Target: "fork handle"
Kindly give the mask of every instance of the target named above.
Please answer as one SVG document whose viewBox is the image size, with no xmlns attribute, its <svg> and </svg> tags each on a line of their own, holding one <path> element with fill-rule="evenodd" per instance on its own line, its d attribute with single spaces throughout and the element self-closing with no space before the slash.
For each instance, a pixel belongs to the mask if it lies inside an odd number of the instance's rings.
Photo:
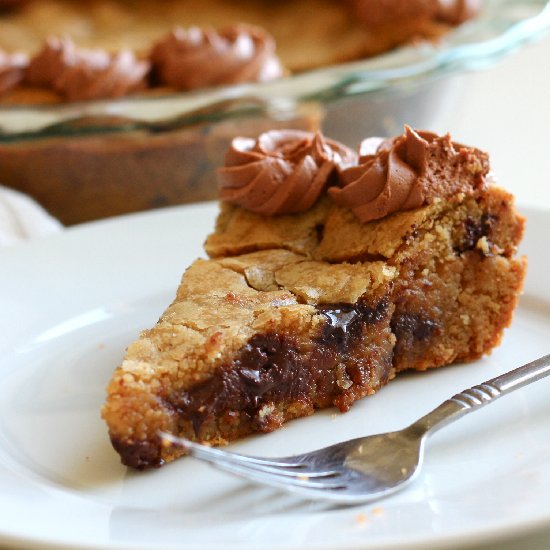
<svg viewBox="0 0 550 550">
<path fill-rule="evenodd" d="M 415 433 L 425 435 L 438 429 L 461 417 L 482 407 L 494 401 L 504 395 L 550 375 L 550 354 L 549 354 L 527 364 L 461 392 L 447 400 L 407 428 Z"/>
</svg>

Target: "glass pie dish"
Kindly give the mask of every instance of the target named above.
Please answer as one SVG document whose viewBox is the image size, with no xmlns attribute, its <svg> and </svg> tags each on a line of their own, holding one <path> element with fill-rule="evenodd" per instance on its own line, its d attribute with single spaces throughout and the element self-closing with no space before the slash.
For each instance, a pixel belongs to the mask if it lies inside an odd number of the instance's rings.
<svg viewBox="0 0 550 550">
<path fill-rule="evenodd" d="M 0 105 L 0 182 L 31 195 L 63 223 L 70 224 L 168 205 L 212 199 L 217 195 L 215 169 L 221 165 L 229 141 L 234 135 L 254 136 L 273 127 L 289 127 L 313 130 L 320 128 L 330 137 L 355 147 L 362 138 L 371 135 L 391 135 L 400 133 L 404 123 L 427 130 L 452 108 L 450 101 L 456 92 L 453 75 L 486 68 L 527 42 L 538 37 L 550 28 L 550 3 L 546 0 L 485 0 L 477 17 L 451 31 L 436 42 L 421 41 L 369 59 L 317 69 L 268 82 L 219 87 L 192 92 L 137 95 L 122 99 L 50 105 Z"/>
</svg>

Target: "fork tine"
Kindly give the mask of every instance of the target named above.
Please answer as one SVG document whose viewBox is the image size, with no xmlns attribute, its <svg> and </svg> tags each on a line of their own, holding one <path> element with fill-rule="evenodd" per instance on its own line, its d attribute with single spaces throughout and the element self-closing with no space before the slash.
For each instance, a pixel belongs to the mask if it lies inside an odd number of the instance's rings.
<svg viewBox="0 0 550 550">
<path fill-rule="evenodd" d="M 328 481 L 323 478 L 316 478 L 310 479 L 310 475 L 294 476 L 283 476 L 280 472 L 274 473 L 264 471 L 249 467 L 245 464 L 240 464 L 232 462 L 210 462 L 217 468 L 259 483 L 286 489 L 290 488 L 301 489 L 306 489 L 318 491 L 322 491 L 337 490 L 346 488 L 346 484 L 342 481 Z"/>
<path fill-rule="evenodd" d="M 208 461 L 217 460 L 235 460 L 240 463 L 245 462 L 252 464 L 263 465 L 275 467 L 302 468 L 303 464 L 299 462 L 293 462 L 275 458 L 274 459 L 255 457 L 236 453 L 231 453 L 218 448 L 211 447 L 202 444 L 196 443 L 184 438 L 175 436 L 166 432 L 161 432 L 160 436 L 163 441 L 182 448 L 188 451 L 198 457 Z"/>
<path fill-rule="evenodd" d="M 299 469 L 292 469 L 288 470 L 282 467 L 272 467 L 259 464 L 236 462 L 235 463 L 244 465 L 248 468 L 261 472 L 270 473 L 291 478 L 297 478 L 301 479 L 306 478 L 310 479 L 321 478 L 329 478 L 337 476 L 341 473 L 336 470 L 312 470 L 307 468 Z"/>
<path fill-rule="evenodd" d="M 180 446 L 194 456 L 217 466 L 222 462 L 225 464 L 233 464 L 241 468 L 285 477 L 286 478 L 296 478 L 302 481 L 308 480 L 311 478 L 320 478 L 333 477 L 339 475 L 339 472 L 335 470 L 310 470 L 307 465 L 301 462 L 291 462 L 284 459 L 267 459 L 234 453 L 196 443 L 183 438 L 178 437 L 162 432 L 161 438 L 173 445 Z"/>
</svg>

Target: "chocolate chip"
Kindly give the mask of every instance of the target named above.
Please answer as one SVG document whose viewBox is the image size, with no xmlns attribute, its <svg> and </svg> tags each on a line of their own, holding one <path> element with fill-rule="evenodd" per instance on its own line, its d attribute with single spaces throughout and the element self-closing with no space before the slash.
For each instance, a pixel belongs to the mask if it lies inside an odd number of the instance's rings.
<svg viewBox="0 0 550 550">
<path fill-rule="evenodd" d="M 478 220 L 471 217 L 466 218 L 464 222 L 464 234 L 461 242 L 459 246 L 455 247 L 455 251 L 459 254 L 471 250 L 475 249 L 476 245 L 480 238 L 489 236 L 493 225 L 496 220 L 495 216 L 485 213 Z"/>
<path fill-rule="evenodd" d="M 439 327 L 437 323 L 434 321 L 417 314 L 402 313 L 393 315 L 391 322 L 391 327 L 398 340 L 411 340 L 424 341 L 430 338 Z"/>
</svg>

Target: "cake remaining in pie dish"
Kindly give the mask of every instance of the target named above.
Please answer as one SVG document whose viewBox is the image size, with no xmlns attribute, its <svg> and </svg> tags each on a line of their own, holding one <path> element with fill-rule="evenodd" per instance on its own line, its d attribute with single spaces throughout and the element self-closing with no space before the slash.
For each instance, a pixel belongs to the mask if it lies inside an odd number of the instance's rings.
<svg viewBox="0 0 550 550">
<path fill-rule="evenodd" d="M 356 0 L 345 2 L 330 0 L 305 0 L 269 4 L 256 0 L 214 0 L 204 1 L 166 0 L 161 4 L 147 0 L 89 0 L 79 3 L 63 0 L 27 0 L 15 14 L 0 14 L 0 104 L 51 104 L 76 101 L 114 98 L 140 93 L 162 93 L 191 90 L 247 82 L 263 82 L 317 68 L 374 56 L 414 39 L 435 40 L 454 27 L 475 16 L 478 10 L 478 2 L 474 0 Z"/>
<path fill-rule="evenodd" d="M 182 454 L 182 450 L 161 445 L 161 430 L 209 444 L 222 444 L 251 433 L 272 431 L 291 419 L 312 414 L 315 409 L 334 406 L 345 412 L 355 401 L 380 389 L 400 371 L 427 369 L 477 359 L 498 344 L 516 306 L 525 271 L 525 259 L 514 257 L 525 223 L 514 207 L 512 196 L 490 182 L 488 156 L 481 151 L 452 142 L 450 137 L 407 129 L 403 135 L 390 140 L 364 140 L 359 157 L 347 147 L 316 134 L 289 130 L 268 132 L 257 139 L 236 138 L 226 156 L 226 166 L 219 170 L 221 209 L 214 231 L 204 245 L 210 259 L 199 259 L 184 273 L 176 297 L 155 326 L 132 343 L 111 381 L 102 414 L 109 427 L 110 437 L 124 464 L 141 469 L 164 464 Z"/>
</svg>

